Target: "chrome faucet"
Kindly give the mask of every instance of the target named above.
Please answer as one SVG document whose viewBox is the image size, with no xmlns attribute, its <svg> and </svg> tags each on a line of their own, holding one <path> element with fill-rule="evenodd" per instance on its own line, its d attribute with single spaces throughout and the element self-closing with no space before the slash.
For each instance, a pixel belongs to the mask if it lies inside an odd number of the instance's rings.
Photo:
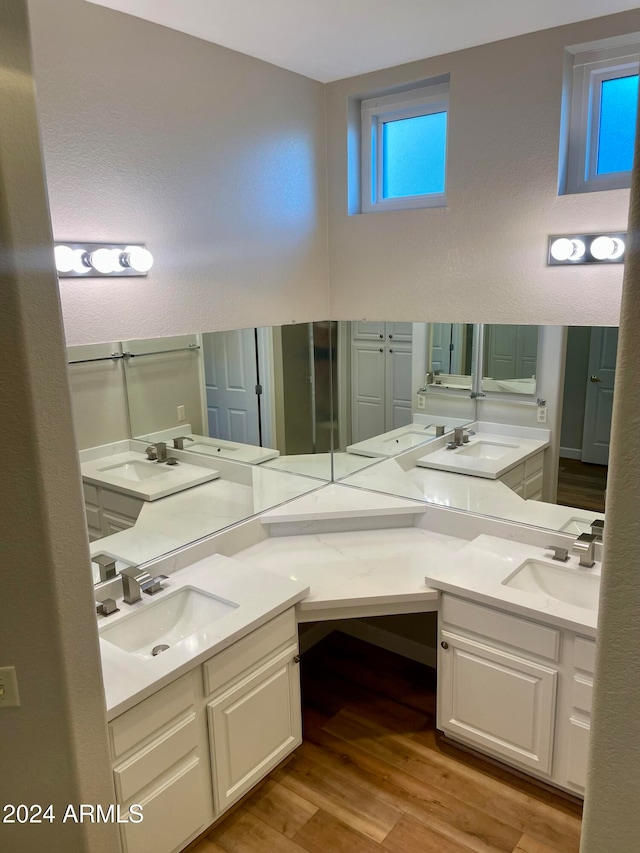
<svg viewBox="0 0 640 853">
<path fill-rule="evenodd" d="M 595 564 L 595 547 L 597 539 L 594 534 L 586 533 L 582 533 L 575 541 L 572 548 L 572 553 L 579 555 L 579 566 L 583 568 L 592 568 Z"/>
<path fill-rule="evenodd" d="M 141 600 L 141 593 L 144 592 L 150 596 L 162 590 L 161 581 L 167 579 L 167 576 L 163 575 L 152 577 L 147 571 L 136 566 L 132 566 L 126 568 L 121 571 L 122 584 L 123 588 L 123 599 L 125 603 L 132 604 Z"/>
<path fill-rule="evenodd" d="M 150 444 L 145 450 L 148 460 L 153 461 L 157 461 L 160 463 L 167 461 L 167 447 L 166 442 L 157 442 L 159 443 Z"/>
<path fill-rule="evenodd" d="M 596 519 L 590 523 L 591 533 L 595 536 L 598 541 L 603 541 L 604 531 L 604 519 Z"/>
<path fill-rule="evenodd" d="M 189 436 L 180 436 L 173 438 L 173 445 L 174 449 L 184 450 L 184 441 L 189 441 L 193 442 L 195 440 Z"/>
<path fill-rule="evenodd" d="M 461 447 L 464 443 L 468 443 L 470 435 L 475 435 L 475 431 L 471 430 L 467 430 L 463 427 L 454 427 L 454 438 L 446 444 L 446 449 L 453 449 Z"/>
</svg>

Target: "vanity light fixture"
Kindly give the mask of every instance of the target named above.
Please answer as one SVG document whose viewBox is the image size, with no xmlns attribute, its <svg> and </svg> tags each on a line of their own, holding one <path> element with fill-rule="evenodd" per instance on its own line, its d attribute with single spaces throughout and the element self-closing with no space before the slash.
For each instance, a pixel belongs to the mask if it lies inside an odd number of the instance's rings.
<svg viewBox="0 0 640 853">
<path fill-rule="evenodd" d="M 65 242 L 55 244 L 55 263 L 59 277 L 102 277 L 145 276 L 153 265 L 153 255 L 143 244 L 110 244 Z"/>
<path fill-rule="evenodd" d="M 549 237 L 548 256 L 548 265 L 568 265 L 602 263 L 623 263 L 627 235 L 623 231 L 614 233 L 579 235 L 553 235 Z"/>
</svg>

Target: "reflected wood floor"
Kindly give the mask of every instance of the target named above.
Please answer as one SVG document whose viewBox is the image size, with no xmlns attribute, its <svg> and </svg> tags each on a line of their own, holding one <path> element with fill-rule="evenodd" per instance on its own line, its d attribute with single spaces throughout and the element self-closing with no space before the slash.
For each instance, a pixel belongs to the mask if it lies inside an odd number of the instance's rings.
<svg viewBox="0 0 640 853">
<path fill-rule="evenodd" d="M 455 748 L 435 742 L 435 673 L 431 669 L 337 632 L 304 654 L 301 664 L 304 714 L 304 741 L 287 764 L 274 771 L 265 783 L 192 849 L 189 853 L 302 853 L 385 853 L 578 853 L 582 808 Z"/>
<path fill-rule="evenodd" d="M 571 506 L 599 512 L 604 512 L 605 503 L 604 494 L 606 487 L 608 466 L 589 464 L 566 458 L 560 458 L 559 463 L 557 503 L 567 506 Z"/>
</svg>

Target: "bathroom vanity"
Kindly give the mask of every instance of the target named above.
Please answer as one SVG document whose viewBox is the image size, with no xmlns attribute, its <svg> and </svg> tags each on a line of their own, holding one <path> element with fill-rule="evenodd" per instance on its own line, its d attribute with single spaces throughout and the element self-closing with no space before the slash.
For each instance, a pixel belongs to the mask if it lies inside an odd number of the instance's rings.
<svg viewBox="0 0 640 853">
<path fill-rule="evenodd" d="M 361 617 L 425 613 L 424 652 L 438 668 L 438 727 L 451 739 L 580 797 L 584 790 L 594 667 L 599 563 L 590 571 L 579 571 L 575 555 L 561 566 L 544 547 L 549 538 L 570 548 L 570 537 L 435 508 L 410 500 L 332 483 L 161 560 L 150 569 L 170 575 L 161 592 L 99 622 L 114 778 L 118 800 L 126 811 L 133 803 L 144 805 L 145 821 L 121 825 L 126 853 L 175 853 L 203 832 L 301 742 L 298 627 L 303 623 L 356 623 Z M 202 612 L 193 593 L 216 600 L 212 610 Z M 438 617 L 437 638 L 429 636 L 430 612 Z"/>
</svg>

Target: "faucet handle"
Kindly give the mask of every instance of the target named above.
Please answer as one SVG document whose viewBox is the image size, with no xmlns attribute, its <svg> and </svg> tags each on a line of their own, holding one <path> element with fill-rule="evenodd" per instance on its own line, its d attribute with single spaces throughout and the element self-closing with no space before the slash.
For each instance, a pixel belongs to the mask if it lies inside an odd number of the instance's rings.
<svg viewBox="0 0 640 853">
<path fill-rule="evenodd" d="M 119 608 L 118 608 L 114 599 L 110 598 L 105 598 L 102 602 L 96 601 L 96 613 L 104 616 L 108 616 L 115 612 L 119 612 Z"/>
<path fill-rule="evenodd" d="M 163 589 L 161 582 L 168 579 L 168 576 L 162 574 L 151 578 L 141 585 L 144 592 L 149 595 L 153 595 Z"/>
<path fill-rule="evenodd" d="M 149 445 L 145 450 L 146 455 L 148 460 L 153 461 L 157 461 L 157 451 L 155 445 Z"/>
<path fill-rule="evenodd" d="M 544 548 L 553 551 L 552 559 L 558 561 L 567 562 L 569 558 L 569 554 L 568 549 L 563 547 L 552 545 L 548 545 Z"/>
</svg>

